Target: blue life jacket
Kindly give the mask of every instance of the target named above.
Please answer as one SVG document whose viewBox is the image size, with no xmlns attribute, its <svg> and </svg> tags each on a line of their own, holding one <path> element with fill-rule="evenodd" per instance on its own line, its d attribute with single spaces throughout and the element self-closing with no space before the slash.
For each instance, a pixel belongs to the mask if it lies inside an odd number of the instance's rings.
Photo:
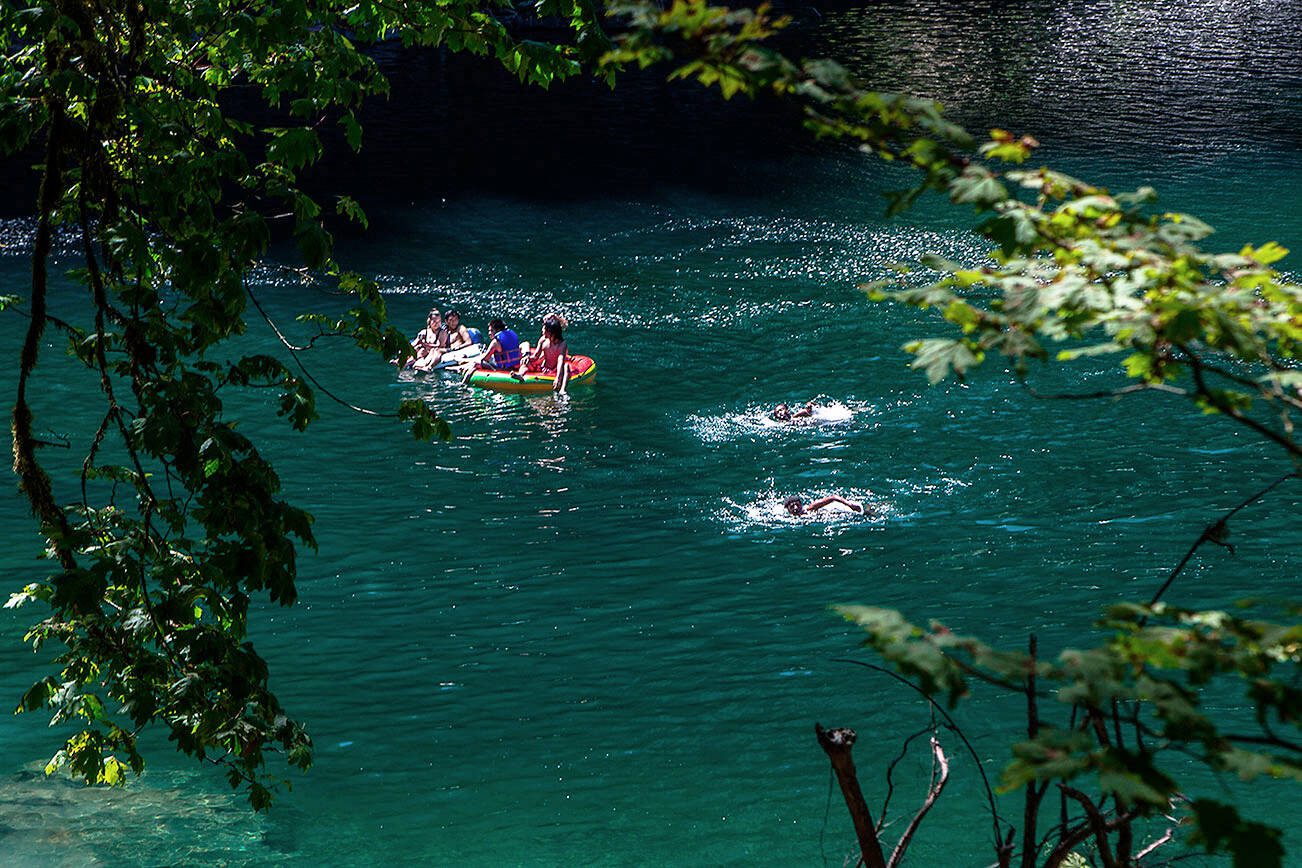
<svg viewBox="0 0 1302 868">
<path fill-rule="evenodd" d="M 494 367 L 500 370 L 514 369 L 519 366 L 521 360 L 520 343 L 518 335 L 510 329 L 503 329 L 494 336 L 501 346 L 500 350 L 496 352 L 491 360 Z"/>
</svg>

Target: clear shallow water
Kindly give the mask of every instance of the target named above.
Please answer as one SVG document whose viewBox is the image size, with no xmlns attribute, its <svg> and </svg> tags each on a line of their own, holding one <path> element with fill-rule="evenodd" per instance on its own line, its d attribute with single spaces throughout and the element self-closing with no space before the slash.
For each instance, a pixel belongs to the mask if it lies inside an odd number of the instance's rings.
<svg viewBox="0 0 1302 868">
<path fill-rule="evenodd" d="M 458 306 L 474 325 L 501 314 L 531 336 L 541 312 L 560 308 L 571 319 L 570 345 L 598 359 L 599 383 L 562 401 L 461 390 L 451 379 L 408 377 L 345 353 L 312 359 L 314 374 L 351 401 L 382 409 L 401 397 L 426 397 L 454 424 L 455 441 L 430 448 L 395 428 L 330 406 L 307 438 L 237 407 L 279 466 L 290 496 L 316 513 L 321 553 L 303 559 L 299 606 L 262 612 L 253 639 L 272 663 L 282 700 L 312 726 L 319 762 L 266 818 L 252 817 L 213 780 L 156 746 L 152 771 L 125 792 L 104 795 L 26 774 L 54 749 L 55 735 L 33 716 L 0 720 L 1 853 L 12 864 L 380 864 L 801 864 L 842 861 L 853 836 L 813 737 L 813 721 L 859 729 L 858 761 L 870 793 L 895 740 L 925 722 L 926 710 L 883 678 L 836 660 L 856 653 L 857 637 L 825 609 L 834 602 L 881 603 L 1020 646 L 1032 626 L 1046 648 L 1084 639 L 1101 605 L 1151 593 L 1208 520 L 1284 470 L 1277 457 L 1224 423 L 1189 418 L 1158 397 L 1123 404 L 1035 402 L 993 367 L 963 386 L 928 388 L 897 347 L 932 327 L 914 314 L 870 305 L 852 287 L 927 249 L 966 259 L 981 253 L 952 214 L 938 207 L 886 224 L 874 192 L 891 183 L 851 159 L 799 155 L 754 167 L 754 190 L 726 195 L 681 189 L 553 203 L 476 195 L 375 211 L 371 236 L 344 245 L 349 263 L 382 279 L 396 319 L 417 326 L 429 305 Z M 1182 168 L 1151 158 L 1166 203 L 1211 217 L 1230 247 L 1249 239 L 1302 243 L 1295 149 L 1251 141 L 1242 154 L 1210 150 Z M 1206 551 L 1187 571 L 1172 598 L 1194 605 L 1295 588 L 1298 490 L 1283 491 L 1247 514 L 1237 557 Z M 972 764 L 957 758 L 950 790 L 914 845 L 917 864 L 986 864 L 985 823 Z M 9 587 L 35 569 L 29 521 L 15 495 L 0 500 L 1 571 Z M 783 495 L 838 492 L 874 505 L 876 520 L 830 515 L 796 523 L 777 508 Z M 1017 708 L 978 697 L 960 718 L 995 770 L 1003 761 L 1000 730 Z M 16 697 L 37 673 L 16 641 L 20 620 L 0 613 L 0 696 Z M 328 297 L 270 276 L 256 291 L 280 321 Z M 1084 175 L 1120 185 L 1148 177 L 1105 151 L 1073 155 Z M 47 360 L 40 399 L 45 407 L 82 400 L 88 385 Z M 779 428 L 762 420 L 768 406 L 812 399 L 835 408 L 812 424 Z M 1046 372 L 1046 386 L 1112 383 L 1111 372 Z M 0 319 L 0 352 L 13 356 L 21 321 Z M 21 259 L 0 258 L 4 286 L 23 280 Z M 270 331 L 255 326 L 250 345 L 272 349 Z M 22 223 L 5 223 L 3 239 L 21 246 Z M 1286 827 L 1301 819 L 1285 805 L 1270 809 Z M 65 313 L 78 301 L 70 289 L 55 301 Z"/>
</svg>

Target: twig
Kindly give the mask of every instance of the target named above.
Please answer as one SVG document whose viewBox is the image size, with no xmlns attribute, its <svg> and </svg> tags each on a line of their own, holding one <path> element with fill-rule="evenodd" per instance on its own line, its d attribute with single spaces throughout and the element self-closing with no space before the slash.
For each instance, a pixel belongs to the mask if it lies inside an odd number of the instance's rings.
<svg viewBox="0 0 1302 868">
<path fill-rule="evenodd" d="M 932 779 L 925 801 L 913 818 L 892 853 L 887 868 L 897 868 L 904 856 L 908 846 L 921 823 L 942 792 L 947 781 L 949 772 L 948 760 L 934 734 L 930 740 L 934 759 Z"/>
<path fill-rule="evenodd" d="M 946 728 L 951 731 L 961 740 L 975 764 L 983 784 L 992 819 L 994 835 L 994 845 L 997 853 L 1001 853 L 1011 845 L 1005 844 L 1001 828 L 1001 824 L 1012 828 L 1012 824 L 1002 819 L 998 812 L 993 792 L 980 757 L 966 736 L 946 711 L 920 688 L 899 674 L 880 666 L 862 661 L 838 658 L 834 662 L 848 663 L 866 668 L 888 675 L 921 695 L 929 704 L 931 708 L 945 720 Z"/>
<path fill-rule="evenodd" d="M 1084 793 L 1060 783 L 1059 786 L 1066 795 L 1079 803 L 1085 811 L 1089 821 L 1089 826 L 1095 837 L 1099 856 L 1105 868 L 1119 868 L 1108 841 L 1108 833 L 1129 822 L 1137 813 L 1133 810 L 1118 815 L 1110 821 L 1106 820 L 1098 808 Z"/>
<path fill-rule="evenodd" d="M 1146 391 L 1160 391 L 1181 396 L 1187 396 L 1189 391 L 1162 383 L 1141 383 L 1115 389 L 1084 393 L 1041 393 L 1023 379 L 1019 383 L 1035 398 L 1045 400 L 1091 400 L 1109 398 L 1115 398 Z"/>
<path fill-rule="evenodd" d="M 934 719 L 931 724 L 906 737 L 899 754 L 889 765 L 885 775 L 887 790 L 876 824 L 876 829 L 880 833 L 886 825 L 886 818 L 888 809 L 893 793 L 894 787 L 892 778 L 893 772 L 899 762 L 903 760 L 913 740 L 922 735 L 935 732 Z"/>
<path fill-rule="evenodd" d="M 1204 375 L 1205 363 L 1184 345 L 1178 345 L 1188 356 L 1188 363 L 1197 388 L 1196 394 L 1203 396 L 1209 404 L 1222 413 L 1248 427 L 1264 437 L 1277 443 L 1296 458 L 1302 457 L 1302 446 L 1295 442 L 1289 437 L 1277 432 L 1260 422 L 1248 416 L 1218 395 L 1207 385 Z"/>
<path fill-rule="evenodd" d="M 1209 540 L 1222 545 L 1228 520 L 1240 511 L 1260 500 L 1285 481 L 1302 476 L 1297 470 L 1283 475 L 1236 506 L 1206 527 L 1149 602 L 1150 608 L 1158 602 L 1200 547 Z M 1139 626 L 1144 626 L 1148 619 L 1145 615 L 1139 622 Z"/>
<path fill-rule="evenodd" d="M 1164 834 L 1154 842 L 1141 850 L 1136 854 L 1134 858 L 1136 862 L 1141 861 L 1161 846 L 1170 841 L 1174 836 L 1174 827 L 1168 827 Z"/>
<path fill-rule="evenodd" d="M 1038 817 L 1043 796 L 1047 790 L 1048 783 L 1031 781 L 1027 785 L 1024 800 L 1022 839 L 1022 868 L 1032 868 L 1040 848 L 1035 845 Z M 1027 704 L 1027 730 L 1028 738 L 1033 740 L 1037 737 L 1040 725 L 1036 692 L 1036 668 L 1038 648 L 1038 640 L 1033 632 L 1028 638 L 1028 651 L 1029 663 L 1025 688 Z"/>
<path fill-rule="evenodd" d="M 262 308 L 249 288 L 247 280 L 243 283 L 246 291 L 256 308 L 290 353 L 305 378 L 319 391 L 335 402 L 362 415 L 384 418 L 398 418 L 398 414 L 380 412 L 358 406 L 336 395 L 320 383 L 310 372 L 299 357 L 299 353 L 308 347 L 298 347 L 289 342 Z"/>
</svg>

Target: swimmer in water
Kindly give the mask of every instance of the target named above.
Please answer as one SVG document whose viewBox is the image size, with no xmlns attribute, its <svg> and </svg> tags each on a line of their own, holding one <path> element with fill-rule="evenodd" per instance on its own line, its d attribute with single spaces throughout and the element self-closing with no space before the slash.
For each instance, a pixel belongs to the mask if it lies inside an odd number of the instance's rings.
<svg viewBox="0 0 1302 868">
<path fill-rule="evenodd" d="M 800 517 L 816 511 L 834 503 L 838 503 L 847 507 L 853 512 L 866 515 L 866 510 L 863 504 L 845 499 L 837 495 L 830 495 L 818 498 L 807 505 L 803 503 L 802 498 L 796 495 L 792 495 L 785 499 L 783 506 L 792 517 Z"/>
<path fill-rule="evenodd" d="M 811 401 L 800 408 L 793 412 L 786 403 L 782 403 L 776 406 L 772 412 L 772 418 L 780 422 L 788 422 L 794 419 L 811 417 L 814 412 L 815 404 Z"/>
</svg>

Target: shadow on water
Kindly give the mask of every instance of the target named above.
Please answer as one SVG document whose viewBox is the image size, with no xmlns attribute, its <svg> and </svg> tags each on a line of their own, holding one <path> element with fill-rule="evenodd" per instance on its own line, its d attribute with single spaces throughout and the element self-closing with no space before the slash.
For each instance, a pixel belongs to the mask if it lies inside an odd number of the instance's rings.
<svg viewBox="0 0 1302 868">
<path fill-rule="evenodd" d="M 837 2 L 785 5 L 796 20 L 779 45 L 794 57 L 829 56 L 842 61 L 874 88 L 940 99 L 955 119 L 977 131 L 998 125 L 1037 135 L 1052 155 L 1079 155 L 1104 147 L 1120 160 L 1143 166 L 1157 155 L 1196 164 L 1247 151 L 1274 163 L 1295 160 L 1302 140 L 1302 7 L 1259 0 L 1237 3 L 1160 0 L 1125 5 L 1095 0 Z M 559 82 L 547 91 L 521 84 L 492 61 L 386 43 L 372 51 L 393 85 L 390 98 L 370 100 L 363 113 L 365 136 L 361 154 L 351 154 L 337 131 L 328 131 L 327 156 L 309 180 L 317 193 L 349 193 L 369 204 L 405 203 L 480 192 L 550 199 L 629 196 L 669 186 L 726 194 L 748 194 L 780 184 L 791 154 L 825 151 L 802 132 L 795 112 L 770 100 L 723 99 L 691 83 L 666 84 L 661 72 L 631 71 L 614 90 L 586 77 Z M 35 193 L 34 150 L 8 162 L 0 174 L 12 194 L 0 206 L 8 214 L 29 212 Z"/>
</svg>

